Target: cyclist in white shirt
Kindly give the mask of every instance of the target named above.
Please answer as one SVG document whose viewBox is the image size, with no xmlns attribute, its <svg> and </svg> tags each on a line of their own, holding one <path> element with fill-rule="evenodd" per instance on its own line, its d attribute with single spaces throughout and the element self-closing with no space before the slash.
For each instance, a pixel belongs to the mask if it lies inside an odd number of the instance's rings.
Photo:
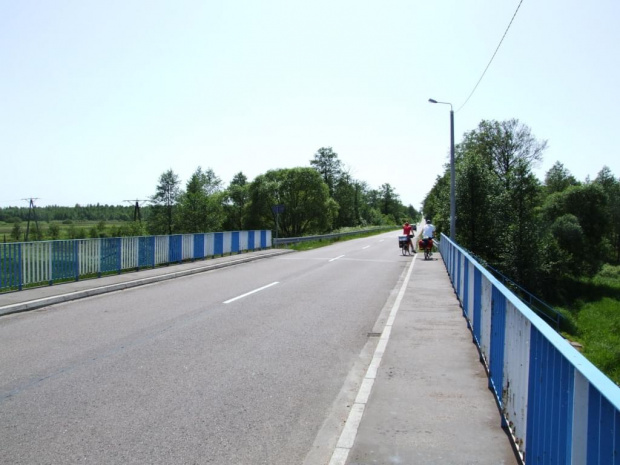
<svg viewBox="0 0 620 465">
<path fill-rule="evenodd" d="M 432 224 L 430 219 L 427 219 L 425 224 L 422 230 L 422 238 L 425 239 L 429 238 L 433 238 L 435 234 L 435 226 Z"/>
</svg>

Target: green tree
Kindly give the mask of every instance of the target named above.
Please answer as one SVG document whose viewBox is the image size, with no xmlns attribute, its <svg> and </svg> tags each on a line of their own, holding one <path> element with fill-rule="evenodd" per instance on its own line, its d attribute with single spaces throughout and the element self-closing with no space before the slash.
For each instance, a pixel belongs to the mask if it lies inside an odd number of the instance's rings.
<svg viewBox="0 0 620 465">
<path fill-rule="evenodd" d="M 337 182 L 342 171 L 342 163 L 338 158 L 338 154 L 333 151 L 332 147 L 322 147 L 315 153 L 314 158 L 309 163 L 319 172 L 325 183 L 328 187 L 329 195 L 333 197 Z"/>
<path fill-rule="evenodd" d="M 399 196 L 394 189 L 389 183 L 385 183 L 380 186 L 379 192 L 380 197 L 381 213 L 387 217 L 390 224 L 400 224 L 401 220 L 404 215 L 404 211 L 403 211 Z"/>
<path fill-rule="evenodd" d="M 55 223 L 50 223 L 48 230 L 48 237 L 52 240 L 58 240 L 60 237 L 60 228 L 58 224 L 54 222 Z"/>
<path fill-rule="evenodd" d="M 159 182 L 156 188 L 156 193 L 150 198 L 153 204 L 152 213 L 149 219 L 149 230 L 154 234 L 172 234 L 174 227 L 174 211 L 181 193 L 179 186 L 180 180 L 176 174 L 170 169 L 160 175 Z"/>
<path fill-rule="evenodd" d="M 11 238 L 15 241 L 20 241 L 22 234 L 22 232 L 21 221 L 14 221 L 12 230 L 11 231 Z"/>
<path fill-rule="evenodd" d="M 496 256 L 494 252 L 497 248 L 497 237 L 493 215 L 488 214 L 498 208 L 497 203 L 500 186 L 497 180 L 480 154 L 474 152 L 469 154 L 463 153 L 458 157 L 459 161 L 456 167 L 456 199 L 458 243 L 476 254 L 490 259 Z M 443 216 L 449 219 L 449 212 L 445 210 Z"/>
<path fill-rule="evenodd" d="M 478 153 L 488 164 L 490 169 L 504 185 L 506 190 L 510 189 L 510 174 L 517 164 L 531 168 L 542 160 L 542 155 L 547 145 L 547 141 L 538 141 L 532 134 L 530 128 L 515 119 L 501 121 L 503 122 L 482 120 L 477 129 L 465 134 L 462 143 L 464 151 Z"/>
<path fill-rule="evenodd" d="M 350 227 L 356 226 L 360 224 L 359 209 L 359 186 L 352 178 L 349 173 L 343 172 L 339 177 L 335 185 L 333 196 L 339 207 L 338 214 L 334 224 L 335 228 Z"/>
<path fill-rule="evenodd" d="M 272 170 L 256 178 L 250 185 L 250 199 L 251 203 L 249 219 L 250 227 L 258 229 L 267 228 L 275 228 L 276 218 L 271 206 L 278 205 L 284 205 L 284 211 L 279 217 L 279 235 L 286 237 L 295 237 L 310 234 L 316 234 L 328 231 L 337 212 L 337 204 L 330 198 L 327 186 L 317 171 L 311 168 L 294 168 L 288 169 Z"/>
<path fill-rule="evenodd" d="M 223 206 L 222 204 L 223 196 L 221 192 L 221 181 L 210 168 L 204 172 L 200 166 L 192 175 L 187 183 L 185 192 L 180 195 L 179 202 L 179 210 L 178 214 L 180 231 L 187 233 L 204 232 L 217 230 L 221 227 L 223 220 Z"/>
<path fill-rule="evenodd" d="M 246 226 L 247 207 L 250 199 L 249 188 L 250 186 L 245 175 L 239 171 L 233 178 L 230 184 L 226 190 L 226 202 L 224 206 L 226 219 L 225 222 L 225 228 L 231 230 L 244 230 Z"/>
<path fill-rule="evenodd" d="M 597 176 L 594 182 L 602 187 L 607 197 L 607 205 L 608 227 L 605 236 L 611 250 L 610 260 L 616 263 L 620 263 L 620 181 L 616 178 L 608 167 L 604 166 Z"/>
<path fill-rule="evenodd" d="M 574 272 L 579 269 L 583 275 L 593 275 L 601 266 L 605 252 L 601 248 L 602 239 L 608 226 L 607 203 L 607 196 L 602 186 L 596 183 L 591 183 L 575 186 L 571 186 L 561 192 L 550 195 L 546 199 L 541 212 L 542 219 L 553 234 L 560 248 L 570 254 L 575 263 Z M 583 236 L 577 245 L 567 248 L 566 240 L 557 234 L 568 229 L 569 221 L 566 215 L 570 215 L 576 219 Z M 573 236 L 576 228 L 572 227 Z M 571 218 L 570 223 L 576 223 Z"/>
<path fill-rule="evenodd" d="M 544 183 L 546 192 L 548 194 L 552 194 L 557 192 L 561 192 L 571 186 L 580 184 L 577 181 L 563 165 L 558 160 L 549 170 L 546 174 Z"/>
<path fill-rule="evenodd" d="M 438 235 L 444 231 L 449 231 L 450 227 L 450 174 L 447 168 L 442 176 L 437 176 L 435 183 L 423 201 L 423 215 L 425 219 L 430 219 L 435 226 Z M 461 212 L 457 210 L 457 219 Z M 458 230 L 458 222 L 457 224 L 457 232 Z"/>
<path fill-rule="evenodd" d="M 532 290 L 537 290 L 536 274 L 540 264 L 538 250 L 541 231 L 540 225 L 536 217 L 536 209 L 540 204 L 540 183 L 531 171 L 529 164 L 526 160 L 519 160 L 508 175 L 509 179 L 507 184 L 510 188 L 502 193 L 499 199 L 501 207 L 497 210 L 503 212 L 503 218 L 498 218 L 502 228 L 497 233 L 503 256 L 500 256 L 503 271 L 515 281 L 521 285 Z"/>
</svg>

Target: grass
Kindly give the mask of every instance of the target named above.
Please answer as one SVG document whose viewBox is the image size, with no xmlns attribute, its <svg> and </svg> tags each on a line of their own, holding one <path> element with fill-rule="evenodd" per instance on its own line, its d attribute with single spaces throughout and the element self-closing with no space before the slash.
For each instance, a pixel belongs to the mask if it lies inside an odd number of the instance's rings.
<svg viewBox="0 0 620 465">
<path fill-rule="evenodd" d="M 563 315 L 569 322 L 570 329 L 563 335 L 568 339 L 578 342 L 583 346 L 582 354 L 615 383 L 620 386 L 620 300 L 618 296 L 620 292 L 620 266 L 604 265 L 601 271 L 592 279 L 583 279 L 579 282 L 587 292 L 580 293 L 585 298 L 576 301 L 572 309 L 560 309 Z"/>
<path fill-rule="evenodd" d="M 604 298 L 600 301 L 585 304 L 580 310 L 577 316 L 577 334 L 583 346 L 583 355 L 602 371 L 617 384 L 620 384 L 620 301 L 608 298 Z"/>
<path fill-rule="evenodd" d="M 38 222 L 38 226 L 44 233 L 44 240 L 51 240 L 48 235 L 49 227 L 53 224 L 58 226 L 60 235 L 58 239 L 69 239 L 69 231 L 72 227 L 77 231 L 82 231 L 84 237 L 89 237 L 90 229 L 97 228 L 101 221 L 85 221 L 72 221 L 72 223 L 65 223 L 62 221 Z M 14 225 L 15 224 L 0 221 L 0 242 L 15 242 L 11 235 Z M 121 221 L 106 221 L 104 231 L 121 226 L 128 223 Z M 20 224 L 21 228 L 21 240 L 23 241 L 27 226 L 27 222 L 24 221 Z M 31 220 L 30 227 L 30 235 L 29 240 L 33 240 L 36 224 Z"/>
</svg>

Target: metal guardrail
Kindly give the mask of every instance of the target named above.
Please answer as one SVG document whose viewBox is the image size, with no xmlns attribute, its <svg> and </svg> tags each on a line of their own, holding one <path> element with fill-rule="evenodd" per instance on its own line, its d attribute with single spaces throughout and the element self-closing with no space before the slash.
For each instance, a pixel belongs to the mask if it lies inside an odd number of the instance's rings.
<svg viewBox="0 0 620 465">
<path fill-rule="evenodd" d="M 335 239 L 343 237 L 359 235 L 372 232 L 383 231 L 389 231 L 398 229 L 397 227 L 392 226 L 388 227 L 383 227 L 352 231 L 342 233 L 338 233 L 322 235 L 296 237 L 282 238 L 274 238 L 273 241 L 274 246 L 291 244 L 303 242 L 326 240 Z"/>
<path fill-rule="evenodd" d="M 454 288 L 488 374 L 489 386 L 500 408 L 502 424 L 510 433 L 524 463 L 549 464 L 590 464 L 607 465 L 620 463 L 620 388 L 575 349 L 522 301 L 463 249 L 443 235 L 440 250 Z"/>
<path fill-rule="evenodd" d="M 99 277 L 105 274 L 118 273 L 127 270 L 137 270 L 187 261 L 271 247 L 271 230 L 253 230 L 249 231 L 221 232 L 177 235 L 67 240 L 15 243 L 0 243 L 0 292 L 21 290 L 25 287 L 52 285 L 59 282 L 75 281 L 88 277 Z"/>
</svg>

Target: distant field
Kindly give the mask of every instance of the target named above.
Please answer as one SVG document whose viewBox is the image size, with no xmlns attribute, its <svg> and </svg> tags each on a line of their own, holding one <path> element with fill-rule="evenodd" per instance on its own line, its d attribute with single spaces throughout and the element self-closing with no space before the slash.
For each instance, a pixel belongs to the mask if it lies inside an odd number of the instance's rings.
<svg viewBox="0 0 620 465">
<path fill-rule="evenodd" d="M 77 231 L 83 230 L 86 237 L 90 237 L 90 232 L 92 228 L 97 228 L 101 221 L 75 221 L 71 224 L 65 224 L 61 221 L 52 221 L 50 222 L 38 222 L 39 227 L 43 232 L 44 236 L 43 240 L 50 240 L 49 233 L 50 225 L 57 225 L 59 229 L 59 239 L 69 239 L 69 232 L 72 227 Z M 12 242 L 15 240 L 10 236 L 14 226 L 13 223 L 8 223 L 0 221 L 0 242 Z M 112 231 L 110 230 L 128 223 L 126 222 L 118 221 L 105 222 L 104 234 L 109 235 Z M 35 223 L 31 221 L 30 226 L 29 240 L 33 240 L 36 227 Z M 20 241 L 23 241 L 27 226 L 27 222 L 21 222 L 21 237 Z"/>
</svg>

